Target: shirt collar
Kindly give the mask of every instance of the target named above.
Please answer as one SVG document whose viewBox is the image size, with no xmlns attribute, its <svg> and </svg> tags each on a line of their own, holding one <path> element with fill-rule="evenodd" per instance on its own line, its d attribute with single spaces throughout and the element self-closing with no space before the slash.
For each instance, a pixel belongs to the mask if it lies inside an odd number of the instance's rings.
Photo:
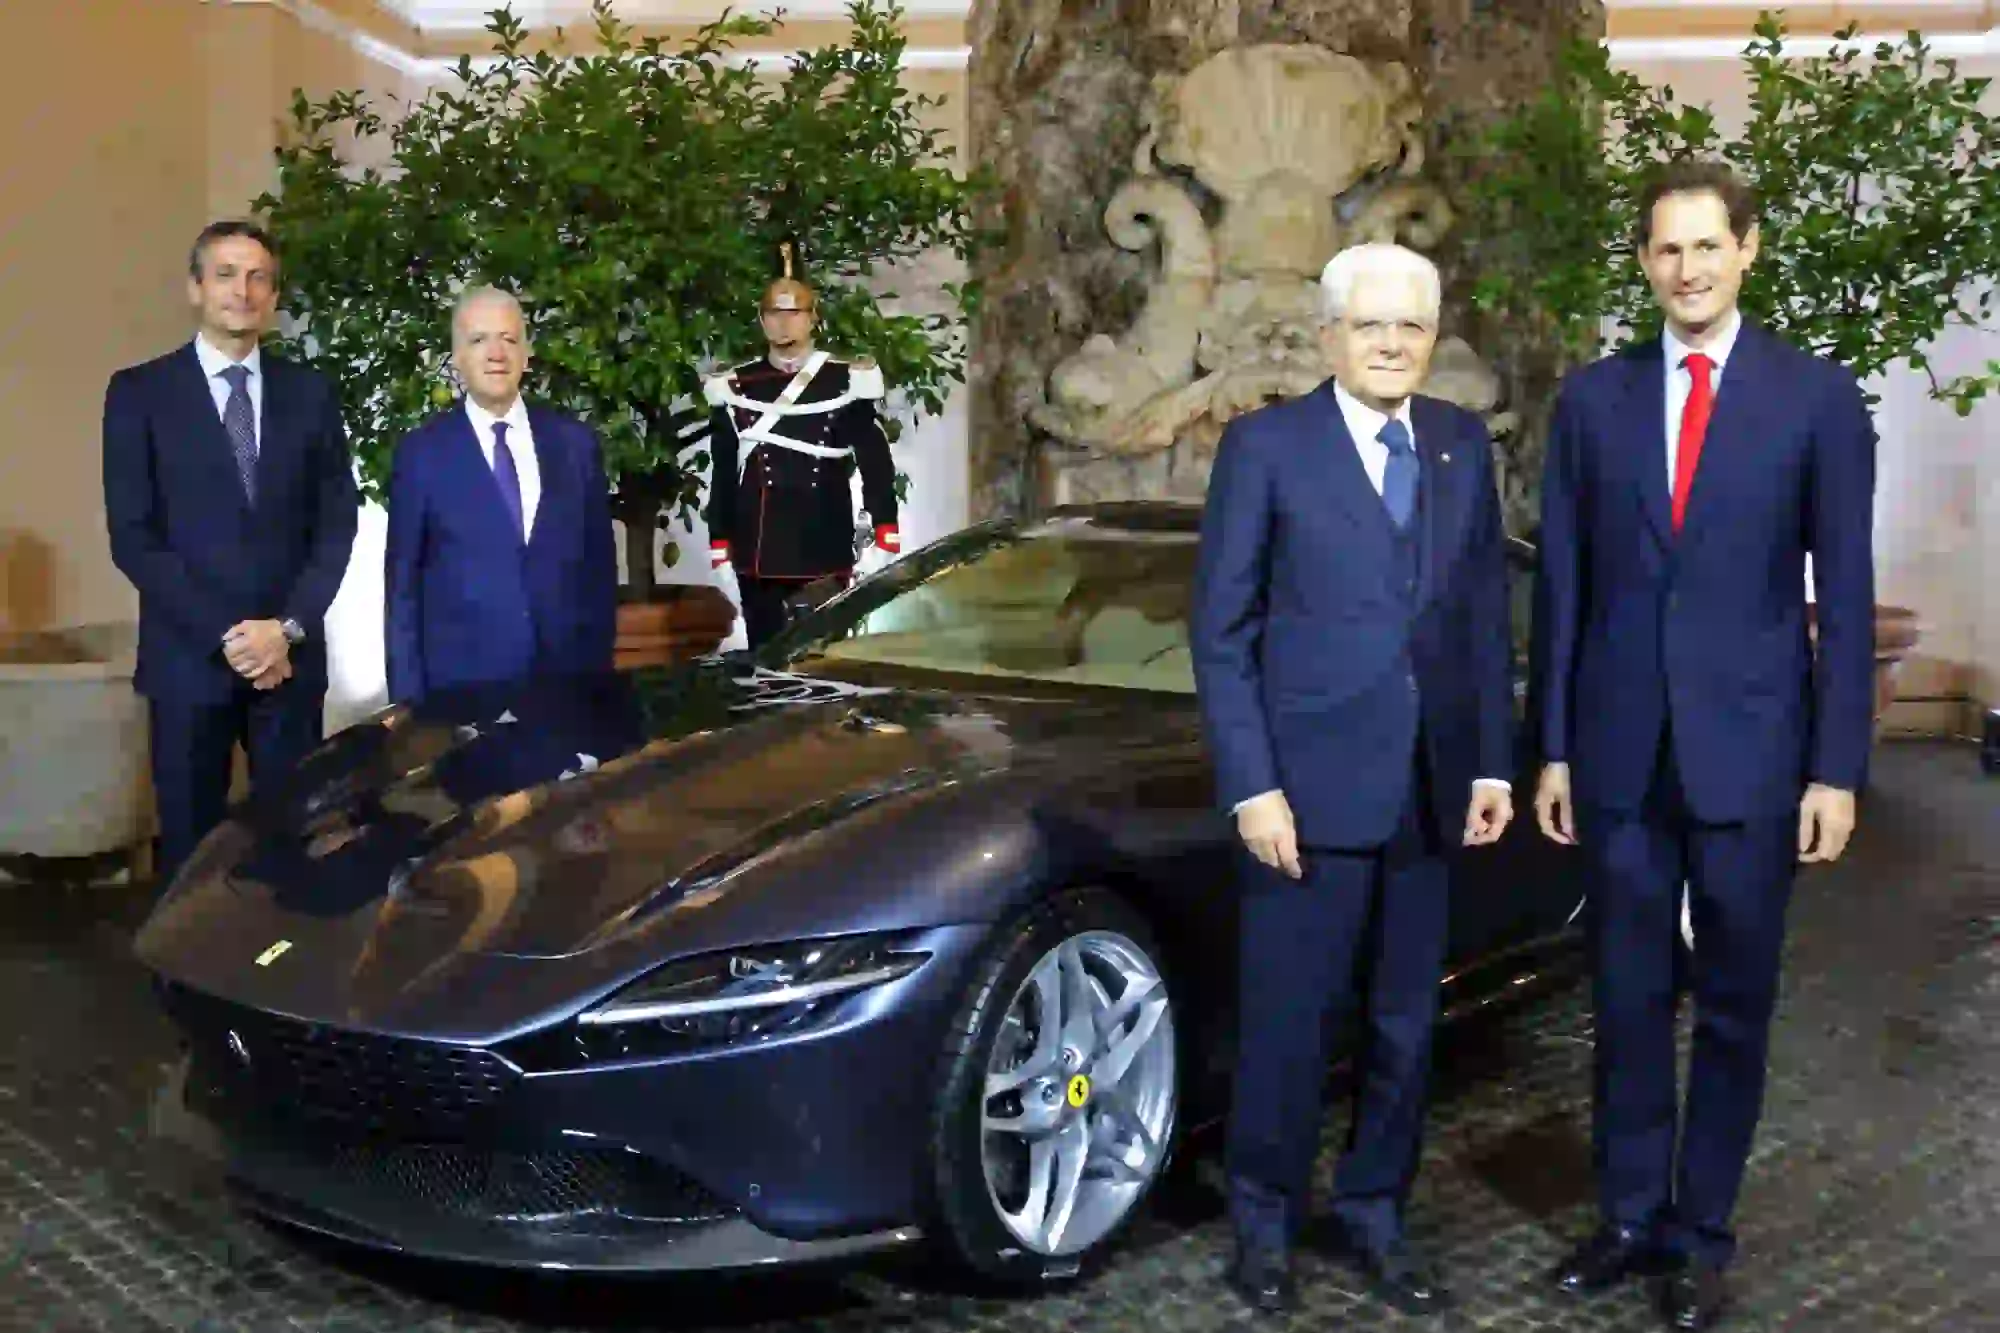
<svg viewBox="0 0 2000 1333">
<path fill-rule="evenodd" d="M 493 425 L 503 421 L 509 426 L 510 434 L 518 439 L 527 429 L 527 414 L 524 397 L 517 395 L 508 411 L 500 417 L 492 414 L 468 396 L 464 399 L 466 412 L 483 446 L 491 447 Z"/>
<path fill-rule="evenodd" d="M 240 364 L 248 370 L 253 381 L 261 376 L 261 349 L 255 346 L 241 362 L 236 362 L 198 333 L 194 341 L 195 352 L 205 376 L 212 379 L 218 376 L 230 366 Z"/>
<path fill-rule="evenodd" d="M 1384 426 L 1392 417 L 1401 422 L 1414 438 L 1410 409 L 1410 399 L 1406 398 L 1397 406 L 1393 414 L 1385 414 L 1365 404 L 1336 381 L 1334 385 L 1334 395 L 1350 432 L 1357 441 L 1377 441 Z"/>
<path fill-rule="evenodd" d="M 1700 350 L 1711 359 L 1717 374 L 1723 370 L 1741 331 L 1742 319 L 1739 311 L 1732 310 L 1727 317 L 1727 323 L 1709 345 Z M 1669 327 L 1662 330 L 1662 342 L 1665 359 L 1670 370 L 1681 370 L 1683 360 L 1694 350 L 1676 336 Z"/>
</svg>

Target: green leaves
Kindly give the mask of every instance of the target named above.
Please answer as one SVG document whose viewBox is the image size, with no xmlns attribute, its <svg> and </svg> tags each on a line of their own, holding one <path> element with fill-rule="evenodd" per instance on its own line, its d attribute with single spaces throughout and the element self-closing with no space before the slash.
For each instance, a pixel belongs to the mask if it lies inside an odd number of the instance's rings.
<svg viewBox="0 0 2000 1333">
<path fill-rule="evenodd" d="M 368 492 L 379 499 L 395 441 L 457 394 L 449 360 L 449 306 L 462 285 L 491 282 L 514 289 L 527 309 L 533 345 L 528 392 L 584 416 L 603 434 L 620 518 L 650 526 L 665 509 L 686 516 L 700 501 L 706 458 L 701 373 L 761 351 L 756 308 L 783 236 L 800 236 L 826 321 L 820 341 L 836 354 L 873 356 L 913 410 L 936 412 L 965 367 L 964 331 L 977 291 L 952 287 L 945 314 L 907 315 L 869 289 L 886 266 L 942 250 L 968 262 L 981 240 L 970 220 L 980 182 L 955 175 L 942 137 L 922 123 L 939 99 L 909 96 L 900 85 L 901 11 L 891 0 L 856 0 L 848 42 L 793 57 L 788 70 L 747 68 L 734 45 L 776 29 L 764 18 L 725 16 L 679 46 L 635 38 L 606 0 L 593 3 L 594 54 L 529 53 L 527 26 L 507 9 L 491 15 L 492 59 L 459 62 L 457 82 L 385 117 L 351 91 L 316 102 L 295 94 L 275 192 L 257 200 L 283 250 L 289 324 L 282 344 L 336 376 Z"/>
<path fill-rule="evenodd" d="M 1601 320 L 1615 324 L 1614 341 L 1657 331 L 1658 316 L 1633 252 L 1637 194 L 1654 163 L 1685 154 L 1727 159 L 1757 187 L 1762 201 L 1761 253 L 1744 286 L 1743 308 L 1783 336 L 1844 363 L 1865 379 L 1900 361 L 1931 374 L 1922 352 L 1951 323 L 1979 323 L 1991 312 L 1993 274 L 2000 271 L 2000 127 L 1979 105 L 1988 81 L 1959 77 L 1954 61 L 1936 59 L 1919 34 L 1863 52 L 1846 28 L 1825 57 L 1787 57 L 1780 21 L 1765 13 L 1743 54 L 1751 111 L 1741 135 L 1725 140 L 1707 108 L 1678 105 L 1670 88 L 1654 88 L 1612 67 L 1603 44 L 1579 44 L 1567 57 L 1565 78 L 1462 144 L 1471 180 L 1466 196 L 1479 307 L 1527 327 L 1557 330 L 1573 358 L 1594 354 Z M 1931 389 L 1962 412 L 2000 383 L 2000 362 Z"/>
</svg>

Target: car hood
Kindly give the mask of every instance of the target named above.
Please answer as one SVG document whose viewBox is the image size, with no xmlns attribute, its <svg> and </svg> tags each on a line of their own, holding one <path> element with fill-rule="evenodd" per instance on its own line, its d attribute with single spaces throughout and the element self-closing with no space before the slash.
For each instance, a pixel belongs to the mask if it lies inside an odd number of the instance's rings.
<svg viewBox="0 0 2000 1333">
<path fill-rule="evenodd" d="M 193 857 L 137 939 L 139 958 L 164 977 L 204 990 L 332 1020 L 373 996 L 401 994 L 441 969 L 463 972 L 469 959 L 525 961 L 603 952 L 645 930 L 657 935 L 661 916 L 694 921 L 722 908 L 743 872 L 886 801 L 921 802 L 940 789 L 1023 767 L 1115 759 L 1118 748 L 1142 742 L 1129 705 L 965 696 L 873 686 L 708 663 L 665 673 L 556 680 L 464 692 L 388 712 L 336 736 L 285 781 L 257 794 Z M 307 958 L 323 998 L 309 1001 L 295 978 Z M 797 926 L 811 913 L 762 911 Z"/>
</svg>

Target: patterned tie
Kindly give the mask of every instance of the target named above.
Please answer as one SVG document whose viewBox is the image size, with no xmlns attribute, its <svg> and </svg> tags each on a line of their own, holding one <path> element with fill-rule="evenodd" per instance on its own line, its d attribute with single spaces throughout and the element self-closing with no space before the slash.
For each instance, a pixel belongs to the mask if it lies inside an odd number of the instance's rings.
<svg viewBox="0 0 2000 1333">
<path fill-rule="evenodd" d="M 255 469 L 258 455 L 255 416 L 247 387 L 250 371 L 245 365 L 231 365 L 220 372 L 230 387 L 223 414 L 223 424 L 231 443 L 246 499 L 255 506 Z"/>
<path fill-rule="evenodd" d="M 1407 527 L 1415 504 L 1419 465 L 1408 428 L 1399 419 L 1391 418 L 1379 432 L 1378 439 L 1389 451 L 1383 478 L 1383 498 L 1392 521 L 1399 530 Z"/>
<path fill-rule="evenodd" d="M 494 423 L 494 471 L 503 502 L 511 518 L 516 535 L 525 543 L 522 493 L 514 459 L 505 437 L 509 424 L 503 421 Z"/>
<path fill-rule="evenodd" d="M 1683 362 L 1691 376 L 1691 388 L 1681 418 L 1676 452 L 1674 489 L 1672 500 L 1672 525 L 1677 534 L 1682 528 L 1689 495 L 1714 402 L 1711 374 L 1714 364 L 1710 356 L 1698 352 L 1687 355 Z"/>
</svg>

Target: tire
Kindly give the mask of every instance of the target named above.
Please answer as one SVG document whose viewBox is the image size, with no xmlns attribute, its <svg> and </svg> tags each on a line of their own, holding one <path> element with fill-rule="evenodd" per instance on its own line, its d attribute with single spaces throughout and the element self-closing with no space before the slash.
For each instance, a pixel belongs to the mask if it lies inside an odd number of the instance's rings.
<svg viewBox="0 0 2000 1333">
<path fill-rule="evenodd" d="M 1121 900 L 1101 889 L 1064 890 L 999 928 L 968 982 L 966 995 L 946 1034 L 929 1148 L 941 1239 L 955 1261 L 983 1278 L 1008 1286 L 1034 1286 L 1074 1279 L 1101 1257 L 1142 1211 L 1153 1188 L 1167 1172 L 1178 1126 L 1183 1066 L 1171 978 L 1145 921 Z M 1043 1008 L 1054 999 L 1074 1038 L 1094 1029 L 1090 1015 L 1114 1014 L 1110 1037 L 1090 1040 L 1090 1052 L 1076 1059 L 1077 1042 L 1044 1035 Z M 989 1073 L 1024 1082 L 988 1098 Z M 1091 1002 L 1060 1004 L 1065 995 Z"/>
</svg>

